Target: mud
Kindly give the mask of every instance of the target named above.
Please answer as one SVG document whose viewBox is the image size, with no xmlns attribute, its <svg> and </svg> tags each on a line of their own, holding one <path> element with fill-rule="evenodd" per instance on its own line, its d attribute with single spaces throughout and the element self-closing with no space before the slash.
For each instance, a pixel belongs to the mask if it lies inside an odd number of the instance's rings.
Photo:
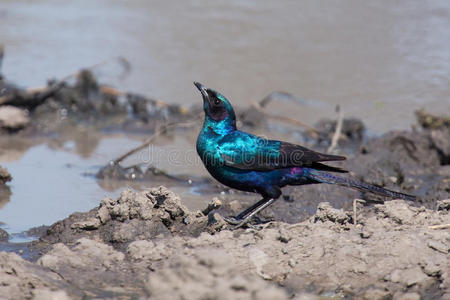
<svg viewBox="0 0 450 300">
<path fill-rule="evenodd" d="M 0 253 L 0 292 L 12 298 L 66 297 L 71 299 L 100 298 L 126 299 L 136 297 L 156 299 L 314 299 L 318 296 L 337 299 L 347 297 L 365 299 L 445 298 L 450 296 L 450 237 L 448 229 L 432 229 L 437 225 L 450 224 L 450 200 L 440 201 L 440 210 L 431 210 L 424 207 L 414 207 L 401 200 L 395 200 L 369 207 L 359 208 L 355 226 L 352 213 L 331 207 L 328 203 L 320 203 L 314 216 L 305 221 L 295 224 L 272 222 L 253 228 L 231 231 L 214 209 L 206 216 L 201 212 L 192 212 L 182 205 L 179 197 L 162 186 L 141 192 L 124 191 L 117 200 L 104 199 L 98 207 L 87 213 L 78 213 L 51 226 L 40 240 L 33 247 L 42 251 L 42 256 L 33 264 L 12 253 Z"/>
</svg>

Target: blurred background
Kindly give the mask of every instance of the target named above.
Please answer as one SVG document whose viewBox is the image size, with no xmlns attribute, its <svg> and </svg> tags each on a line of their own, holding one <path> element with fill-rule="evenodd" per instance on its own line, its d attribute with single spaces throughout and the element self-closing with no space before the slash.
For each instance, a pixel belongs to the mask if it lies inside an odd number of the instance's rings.
<svg viewBox="0 0 450 300">
<path fill-rule="evenodd" d="M 285 103 L 277 104 L 277 110 L 311 124 L 323 116 L 333 116 L 335 104 L 340 104 L 347 114 L 362 118 L 370 130 L 379 133 L 392 129 L 408 129 L 413 120 L 413 111 L 423 106 L 434 113 L 449 109 L 450 57 L 450 2 L 445 0 L 425 1 L 268 1 L 130 1 L 105 0 L 97 1 L 62 1 L 52 0 L 30 1 L 2 1 L 0 3 L 0 42 L 5 46 L 6 54 L 2 70 L 9 80 L 28 87 L 41 86 L 50 78 L 61 78 L 84 66 L 89 66 L 111 57 L 122 56 L 131 63 L 131 73 L 124 78 L 117 78 L 117 72 L 103 72 L 100 76 L 101 80 L 122 89 L 145 94 L 169 102 L 189 105 L 200 101 L 191 81 L 196 80 L 222 92 L 234 103 L 244 104 L 260 100 L 272 91 L 285 91 L 316 104 L 295 111 Z"/>
<path fill-rule="evenodd" d="M 7 81 L 24 89 L 45 87 L 50 79 L 60 80 L 80 69 L 100 64 L 94 71 L 96 80 L 121 91 L 137 93 L 166 104 L 187 107 L 201 104 L 201 97 L 191 82 L 198 81 L 224 94 L 238 109 L 247 107 L 276 91 L 289 93 L 291 101 L 270 102 L 265 110 L 311 125 L 323 118 L 337 119 L 335 108 L 338 104 L 346 117 L 354 117 L 363 121 L 370 135 L 380 135 L 390 130 L 410 128 L 415 121 L 414 111 L 423 107 L 431 113 L 441 114 L 450 112 L 450 0 L 404 1 L 333 1 L 318 0 L 302 1 L 211 1 L 201 0 L 179 1 L 117 1 L 0 0 L 0 44 L 5 49 L 0 71 Z M 77 210 L 84 211 L 92 208 L 106 195 L 113 197 L 131 183 L 122 183 L 117 186 L 97 180 L 94 175 L 111 160 L 138 145 L 154 131 L 143 128 L 137 135 L 129 131 L 112 130 L 94 131 L 83 125 L 83 115 L 72 124 L 63 123 L 71 107 L 58 106 L 58 120 L 47 119 L 49 106 L 59 104 L 53 99 L 46 109 L 30 109 L 32 126 L 23 133 L 10 135 L 0 134 L 0 164 L 8 169 L 14 179 L 7 186 L 6 196 L 0 193 L 0 220 L 4 229 L 21 241 L 20 232 L 34 226 L 48 225 Z M 181 173 L 208 177 L 202 165 L 169 164 L 166 157 L 153 158 L 148 152 L 128 161 L 128 165 L 148 163 L 174 174 Z M 167 153 L 169 149 L 187 151 L 195 156 L 195 139 L 198 131 L 194 130 L 179 136 L 156 141 L 152 152 Z M 193 188 L 169 183 L 172 189 L 181 194 L 184 201 L 198 201 L 191 207 L 200 207 L 217 194 L 216 190 L 204 196 Z M 276 137 L 302 142 L 299 136 L 277 132 Z M 120 56 L 122 63 L 102 64 Z M 158 180 L 139 184 L 143 187 L 159 184 Z M 66 124 L 55 131 L 54 124 Z M 200 110 L 195 119 L 202 119 Z"/>
</svg>

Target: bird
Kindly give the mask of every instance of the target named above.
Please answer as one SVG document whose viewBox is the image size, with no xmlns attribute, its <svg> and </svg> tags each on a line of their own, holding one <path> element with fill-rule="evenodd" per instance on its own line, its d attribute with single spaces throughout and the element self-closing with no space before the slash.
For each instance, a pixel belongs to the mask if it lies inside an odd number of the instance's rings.
<svg viewBox="0 0 450 300">
<path fill-rule="evenodd" d="M 223 184 L 234 189 L 261 194 L 262 199 L 233 217 L 223 218 L 230 224 L 238 228 L 246 225 L 255 215 L 275 202 L 282 194 L 281 188 L 288 185 L 293 186 L 322 183 L 339 185 L 392 198 L 414 201 L 414 196 L 386 189 L 350 178 L 336 175 L 332 173 L 348 173 L 348 171 L 341 168 L 324 164 L 324 162 L 345 160 L 347 157 L 320 153 L 302 146 L 283 141 L 271 140 L 236 129 L 236 114 L 231 104 L 221 93 L 209 88 L 198 82 L 193 82 L 203 97 L 204 122 L 197 139 L 196 149 L 199 156 L 210 175 Z"/>
</svg>

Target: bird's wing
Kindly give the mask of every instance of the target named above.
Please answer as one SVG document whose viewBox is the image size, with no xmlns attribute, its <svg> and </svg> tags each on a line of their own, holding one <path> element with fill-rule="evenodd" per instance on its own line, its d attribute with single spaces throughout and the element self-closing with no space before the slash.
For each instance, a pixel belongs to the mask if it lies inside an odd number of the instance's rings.
<svg viewBox="0 0 450 300">
<path fill-rule="evenodd" d="M 233 167 L 240 169 L 253 170 L 269 170 L 283 168 L 308 166 L 321 168 L 321 166 L 333 169 L 334 168 L 320 164 L 318 162 L 328 161 L 345 160 L 345 157 L 319 153 L 301 146 L 285 142 L 267 139 L 239 131 L 227 135 L 220 140 L 217 145 L 217 150 L 219 155 L 223 160 L 224 164 Z M 343 171 L 342 169 L 335 168 L 336 172 Z"/>
</svg>

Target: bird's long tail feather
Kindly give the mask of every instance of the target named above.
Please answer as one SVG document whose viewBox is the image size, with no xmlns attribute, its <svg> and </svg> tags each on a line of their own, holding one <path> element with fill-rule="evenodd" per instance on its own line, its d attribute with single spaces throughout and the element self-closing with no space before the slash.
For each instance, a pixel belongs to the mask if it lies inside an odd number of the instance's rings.
<svg viewBox="0 0 450 300">
<path fill-rule="evenodd" d="M 371 193 L 396 199 L 402 199 L 410 201 L 415 201 L 416 197 L 415 196 L 397 192 L 386 189 L 373 185 L 358 181 L 353 179 L 341 177 L 328 173 L 314 170 L 310 169 L 308 173 L 308 177 L 312 179 L 321 183 L 335 184 L 348 187 L 362 191 L 371 192 Z"/>
</svg>

